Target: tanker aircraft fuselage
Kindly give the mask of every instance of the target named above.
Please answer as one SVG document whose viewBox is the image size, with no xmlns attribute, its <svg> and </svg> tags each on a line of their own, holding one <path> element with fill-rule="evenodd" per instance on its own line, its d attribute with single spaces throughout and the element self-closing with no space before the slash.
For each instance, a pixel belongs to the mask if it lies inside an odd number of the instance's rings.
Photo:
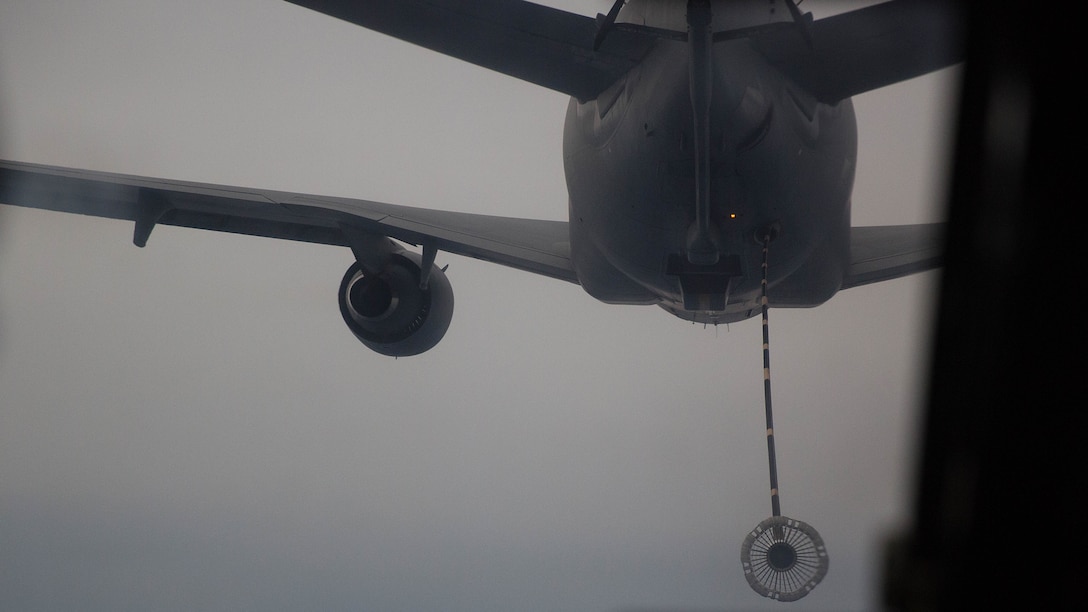
<svg viewBox="0 0 1088 612">
<path fill-rule="evenodd" d="M 593 296 L 608 303 L 657 304 L 683 318 L 712 324 L 736 321 L 758 314 L 762 275 L 762 240 L 769 230 L 773 237 L 768 282 L 775 306 L 815 307 L 839 290 L 849 255 L 850 200 L 856 157 L 856 123 L 850 99 L 827 106 L 774 69 L 744 40 L 718 42 L 708 47 L 708 70 L 692 69 L 699 61 L 693 42 L 661 39 L 637 67 L 593 101 L 570 100 L 564 129 L 564 158 L 569 197 L 572 263 L 582 287 Z M 664 5 L 672 10 L 638 16 L 645 25 L 670 29 L 686 22 L 685 2 Z M 713 30 L 737 28 L 729 3 L 714 2 Z M 702 106 L 696 102 L 699 88 L 706 92 Z M 707 116 L 703 126 L 696 119 L 703 107 Z M 691 39 L 699 34 L 688 23 Z"/>
<path fill-rule="evenodd" d="M 337 299 L 346 325 L 363 344 L 384 355 L 407 356 L 426 352 L 440 341 L 452 320 L 453 288 L 435 258 L 440 250 L 578 284 L 600 301 L 618 304 L 656 304 L 681 319 L 718 325 L 751 317 L 764 307 L 812 307 L 823 303 L 840 290 L 893 279 L 941 265 L 943 224 L 851 227 L 851 198 L 856 162 L 857 128 L 851 97 L 960 62 L 958 11 L 926 0 L 893 0 L 815 20 L 790 0 L 616 0 L 608 14 L 594 18 L 518 0 L 291 0 L 294 4 L 571 96 L 565 119 L 563 149 L 569 221 L 525 219 L 412 207 L 357 198 L 200 183 L 0 160 L 0 203 L 134 221 L 133 243 L 144 247 L 154 226 L 172 225 L 350 247 L 355 260 L 343 276 Z"/>
</svg>

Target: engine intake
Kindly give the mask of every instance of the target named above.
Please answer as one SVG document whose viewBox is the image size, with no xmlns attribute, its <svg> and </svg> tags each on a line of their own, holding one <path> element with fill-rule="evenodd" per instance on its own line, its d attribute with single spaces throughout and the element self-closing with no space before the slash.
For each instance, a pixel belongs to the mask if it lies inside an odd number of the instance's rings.
<svg viewBox="0 0 1088 612">
<path fill-rule="evenodd" d="M 343 277 L 338 296 L 341 313 L 350 330 L 367 347 L 381 354 L 398 357 L 416 355 L 431 349 L 442 339 L 451 321 L 454 302 L 452 288 L 444 273 L 432 265 L 426 289 L 420 288 L 422 257 L 404 250 L 384 255 L 379 273 L 370 274 L 357 262 L 350 266 Z"/>
</svg>

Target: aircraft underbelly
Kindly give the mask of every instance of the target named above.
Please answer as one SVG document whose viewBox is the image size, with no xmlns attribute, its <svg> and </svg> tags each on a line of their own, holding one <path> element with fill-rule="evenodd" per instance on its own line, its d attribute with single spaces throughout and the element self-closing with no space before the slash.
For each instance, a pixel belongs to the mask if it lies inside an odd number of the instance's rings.
<svg viewBox="0 0 1088 612">
<path fill-rule="evenodd" d="M 594 297 L 610 303 L 656 303 L 683 318 L 711 322 L 737 321 L 759 312 L 762 248 L 756 235 L 773 224 L 777 233 L 770 250 L 769 282 L 773 306 L 814 306 L 830 298 L 839 288 L 848 251 L 850 191 L 852 187 L 856 144 L 855 118 L 849 100 L 832 107 L 818 103 L 763 63 L 761 57 L 743 42 L 715 45 L 709 147 L 711 226 L 719 263 L 702 267 L 689 264 L 685 255 L 695 221 L 696 180 L 692 106 L 689 94 L 688 55 L 686 44 L 662 40 L 640 66 L 595 100 L 582 104 L 572 99 L 568 108 L 564 139 L 565 167 L 569 193 L 572 260 L 582 286 Z M 692 298 L 693 289 L 722 293 L 696 305 Z"/>
</svg>

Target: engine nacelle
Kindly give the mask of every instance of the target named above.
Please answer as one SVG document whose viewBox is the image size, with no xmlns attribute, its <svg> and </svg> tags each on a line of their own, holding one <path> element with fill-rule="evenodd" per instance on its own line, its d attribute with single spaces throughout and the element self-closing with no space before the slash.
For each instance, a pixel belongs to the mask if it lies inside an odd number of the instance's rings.
<svg viewBox="0 0 1088 612">
<path fill-rule="evenodd" d="M 367 274 L 358 262 L 349 267 L 343 278 L 338 296 L 341 313 L 346 323 L 356 337 L 366 346 L 379 353 L 395 357 L 416 355 L 431 349 L 442 339 L 451 321 L 454 303 L 452 288 L 443 272 L 432 264 L 426 290 L 420 288 L 422 258 L 417 254 L 402 250 L 384 255 L 380 272 L 376 274 Z"/>
</svg>

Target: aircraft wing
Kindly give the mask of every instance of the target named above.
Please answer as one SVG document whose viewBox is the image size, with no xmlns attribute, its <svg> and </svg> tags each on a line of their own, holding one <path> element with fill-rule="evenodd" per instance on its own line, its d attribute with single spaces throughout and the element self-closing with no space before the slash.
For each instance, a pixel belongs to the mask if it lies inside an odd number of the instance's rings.
<svg viewBox="0 0 1088 612">
<path fill-rule="evenodd" d="M 652 46 L 654 38 L 643 33 L 619 31 L 610 32 L 598 49 L 593 48 L 599 27 L 593 18 L 518 0 L 287 0 L 293 3 L 453 57 L 570 95 L 583 101 L 592 99 L 636 65 Z"/>
<path fill-rule="evenodd" d="M 568 224 L 564 222 L 501 217 L 422 209 L 349 198 L 319 196 L 107 173 L 0 160 L 0 203 L 124 220 L 134 222 L 134 243 L 143 247 L 154 225 L 171 225 L 342 246 L 350 246 L 345 231 L 378 234 L 416 245 L 425 244 L 441 250 L 571 282 L 578 283 L 570 261 Z"/>
<path fill-rule="evenodd" d="M 888 2 L 818 20 L 809 24 L 807 37 L 797 28 L 770 29 L 750 36 L 753 46 L 775 67 L 812 93 L 820 101 L 831 103 L 862 93 L 953 65 L 963 60 L 962 28 L 963 24 L 958 3 L 921 0 L 893 0 Z"/>
<path fill-rule="evenodd" d="M 850 253 L 850 266 L 842 285 L 843 289 L 891 279 L 939 267 L 942 265 L 944 224 L 921 224 L 917 225 L 851 227 Z"/>
</svg>

